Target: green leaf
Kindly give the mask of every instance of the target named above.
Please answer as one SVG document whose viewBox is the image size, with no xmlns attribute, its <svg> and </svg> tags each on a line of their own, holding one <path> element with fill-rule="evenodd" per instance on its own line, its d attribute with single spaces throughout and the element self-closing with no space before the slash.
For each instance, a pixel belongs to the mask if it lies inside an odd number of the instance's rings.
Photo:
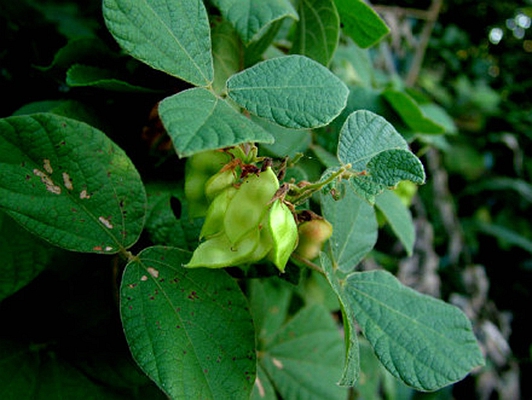
<svg viewBox="0 0 532 400">
<path fill-rule="evenodd" d="M 206 10 L 202 0 L 103 0 L 103 14 L 108 29 L 120 46 L 129 54 L 155 69 L 160 70 L 197 86 L 209 86 L 213 80 L 213 63 L 211 49 L 210 27 Z"/>
<path fill-rule="evenodd" d="M 196 88 L 187 90 L 166 98 L 159 105 L 159 115 L 172 140 L 177 153 L 181 157 L 186 157 L 199 152 L 227 147 L 249 142 L 265 142 L 270 143 L 274 140 L 271 135 L 230 106 L 226 101 L 218 97 L 208 90 L 201 88 Z"/>
<path fill-rule="evenodd" d="M 347 394 L 346 390 L 334 384 L 341 372 L 341 363 L 344 356 L 344 347 L 338 328 L 328 311 L 322 305 L 312 305 L 302 309 L 280 329 L 273 340 L 261 354 L 260 362 L 283 399 L 345 399 Z"/>
<path fill-rule="evenodd" d="M 155 90 L 130 84 L 118 78 L 114 72 L 107 69 L 105 69 L 86 65 L 76 64 L 68 69 L 66 77 L 66 83 L 71 87 L 91 87 L 104 89 L 118 92 L 147 93 L 157 92 Z"/>
<path fill-rule="evenodd" d="M 118 55 L 110 49 L 103 40 L 93 37 L 80 37 L 68 41 L 66 45 L 57 51 L 51 64 L 43 67 L 36 67 L 39 69 L 45 71 L 51 70 L 55 68 L 60 69 L 67 69 L 72 65 L 77 63 L 94 62 L 94 60 L 105 60 L 106 63 L 114 63 L 118 62 Z"/>
<path fill-rule="evenodd" d="M 384 215 L 391 227 L 393 231 L 404 247 L 408 256 L 412 256 L 415 237 L 415 230 L 411 213 L 409 209 L 405 206 L 401 200 L 393 191 L 386 190 L 376 197 L 376 206 Z"/>
<path fill-rule="evenodd" d="M 95 110 L 86 104 L 75 100 L 46 100 L 44 101 L 39 101 L 26 104 L 14 112 L 12 116 L 17 116 L 40 113 L 50 113 L 84 122 L 96 128 L 105 125 L 95 111 Z"/>
<path fill-rule="evenodd" d="M 342 110 L 346 105 L 348 90 L 344 83 L 322 65 L 306 57 L 298 55 L 290 55 L 267 60 L 259 63 L 231 77 L 227 82 L 228 94 L 235 102 L 253 114 L 289 128 L 314 128 L 326 125 L 332 121 Z"/>
<path fill-rule="evenodd" d="M 310 146 L 312 139 L 310 130 L 300 130 L 285 128 L 267 120 L 252 116 L 252 121 L 262 127 L 274 137 L 274 142 L 270 144 L 263 143 L 260 147 L 260 151 L 265 151 L 270 155 L 280 158 L 287 156 L 292 158 L 296 156 L 297 153 L 304 153 Z"/>
<path fill-rule="evenodd" d="M 410 95 L 405 92 L 391 89 L 383 91 L 382 95 L 396 112 L 398 113 L 407 126 L 411 128 L 414 132 L 430 134 L 440 134 L 445 132 L 444 128 L 441 124 L 434 121 L 425 116 L 422 109 Z"/>
<path fill-rule="evenodd" d="M 385 23 L 371 7 L 361 0 L 334 0 L 339 13 L 343 28 L 344 33 L 353 39 L 356 44 L 364 49 L 374 45 L 389 33 L 389 29 Z"/>
<path fill-rule="evenodd" d="M 355 325 L 355 317 L 354 310 L 350 307 L 348 302 L 344 295 L 341 282 L 336 275 L 332 261 L 325 252 L 320 252 L 320 264 L 331 287 L 337 296 L 341 307 L 343 324 L 345 339 L 345 354 L 343 371 L 340 379 L 338 383 L 341 386 L 354 387 L 360 376 L 360 352 L 357 333 L 357 329 Z"/>
<path fill-rule="evenodd" d="M 212 32 L 213 62 L 214 60 L 214 77 L 213 88 L 216 93 L 221 93 L 225 89 L 225 85 L 228 78 L 240 70 L 242 61 L 242 45 L 239 37 L 229 22 L 222 20 L 215 25 Z"/>
<path fill-rule="evenodd" d="M 377 239 L 378 227 L 374 208 L 363 199 L 356 195 L 349 185 L 342 183 L 340 184 L 346 186 L 342 191 L 345 195 L 339 200 L 334 200 L 330 194 L 321 192 L 321 202 L 322 212 L 325 219 L 331 223 L 334 228 L 333 234 L 329 240 L 329 246 L 335 265 L 342 271 L 352 271 L 374 246 Z"/>
<path fill-rule="evenodd" d="M 423 184 L 425 180 L 425 174 L 423 166 L 420 160 L 409 150 L 397 149 L 392 149 L 380 153 L 374 156 L 368 163 L 366 168 L 370 178 L 375 182 L 386 187 L 393 187 L 403 180 L 408 180 L 417 184 Z"/>
<path fill-rule="evenodd" d="M 353 273 L 342 280 L 341 295 L 347 307 L 351 309 L 365 336 L 373 347 L 378 358 L 392 375 L 418 390 L 430 391 L 438 389 L 463 379 L 473 368 L 483 365 L 484 361 L 469 320 L 459 309 L 438 299 L 417 292 L 403 285 L 392 275 L 384 270 Z"/>
<path fill-rule="evenodd" d="M 364 110 L 352 112 L 345 121 L 340 133 L 337 152 L 338 158 L 344 165 L 350 163 L 354 171 L 362 171 L 366 169 L 367 164 L 373 157 L 382 152 L 394 149 L 399 149 L 408 150 L 408 144 L 389 122 L 382 117 L 372 112 Z"/>
<path fill-rule="evenodd" d="M 135 244 L 144 226 L 146 195 L 141 179 L 132 162 L 122 150 L 100 131 L 84 123 L 52 114 L 44 114 L 10 117 L 0 121 L 0 205 L 7 213 L 31 232 L 57 246 L 79 252 L 114 253 Z"/>
<path fill-rule="evenodd" d="M 478 221 L 476 221 L 472 226 L 484 234 L 490 235 L 498 239 L 503 246 L 516 246 L 532 254 L 532 240 L 518 231 L 500 224 Z"/>
<path fill-rule="evenodd" d="M 425 173 L 421 161 L 408 149 L 408 145 L 399 133 L 383 118 L 369 111 L 361 110 L 352 113 L 346 120 L 340 132 L 337 154 L 340 161 L 344 164 L 351 164 L 353 170 L 364 172 L 353 176 L 350 180 L 352 187 L 363 197 L 372 203 L 375 201 L 375 196 L 387 188 L 393 187 L 403 180 L 409 180 L 417 184 L 422 184 L 425 180 Z"/>
<path fill-rule="evenodd" d="M 260 363 L 257 367 L 257 376 L 251 398 L 251 400 L 279 400 L 275 392 L 275 389 L 267 374 L 261 366 Z"/>
<path fill-rule="evenodd" d="M 289 0 L 212 0 L 213 4 L 219 9 L 223 17 L 232 24 L 246 45 L 257 40 L 263 35 L 265 30 L 273 23 L 286 17 L 292 18 L 297 21 L 298 16 Z"/>
<path fill-rule="evenodd" d="M 272 49 L 272 43 L 275 39 L 283 26 L 285 21 L 283 18 L 270 24 L 257 40 L 250 43 L 244 48 L 244 67 L 247 68 L 266 58 L 273 58 L 268 54 L 264 54 L 268 49 Z"/>
<path fill-rule="evenodd" d="M 188 205 L 185 201 L 183 192 L 171 186 L 166 182 L 153 182 L 146 185 L 146 189 L 148 198 L 148 210 L 146 219 L 145 228 L 153 244 L 171 246 L 189 250 L 194 250 L 198 244 L 197 240 L 204 220 L 203 218 L 192 218 L 188 217 Z M 181 211 L 181 215 L 176 215 L 173 210 L 172 204 L 176 205 L 179 204 Z"/>
<path fill-rule="evenodd" d="M 181 266 L 190 259 L 190 253 L 178 249 L 159 246 L 145 249 L 126 266 L 120 287 L 121 298 L 120 305 L 122 321 L 127 341 L 134 358 L 142 369 L 171 399 L 216 399 L 220 398 L 249 399 L 255 379 L 256 369 L 254 327 L 246 300 L 237 283 L 223 270 L 199 269 L 188 270 Z"/>
<path fill-rule="evenodd" d="M 45 400 L 58 398 L 73 399 L 77 398 L 110 400 L 116 399 L 116 395 L 104 391 L 103 387 L 93 382 L 77 368 L 67 362 L 52 351 L 38 351 L 38 347 L 28 347 L 15 342 L 0 338 L 0 397 L 4 400 L 13 400 L 26 399 Z"/>
<path fill-rule="evenodd" d="M 46 266 L 50 260 L 51 256 L 51 249 L 47 244 L 39 240 L 24 229 L 4 213 L 0 211 L 0 253 L 2 256 L 2 261 L 0 264 L 0 301 L 14 293 L 34 279 Z"/>
<path fill-rule="evenodd" d="M 315 60 L 324 65 L 327 66 L 332 58 L 338 44 L 340 29 L 340 19 L 333 0 L 303 0 L 299 2 L 298 11 L 300 18 L 295 31 L 291 53 L 304 55 Z"/>
<path fill-rule="evenodd" d="M 261 350 L 270 343 L 287 319 L 290 303 L 292 299 L 293 287 L 289 284 L 279 279 L 272 278 L 268 279 L 254 279 L 249 282 L 250 301 L 250 305 L 258 336 L 258 342 L 259 350 Z"/>
</svg>

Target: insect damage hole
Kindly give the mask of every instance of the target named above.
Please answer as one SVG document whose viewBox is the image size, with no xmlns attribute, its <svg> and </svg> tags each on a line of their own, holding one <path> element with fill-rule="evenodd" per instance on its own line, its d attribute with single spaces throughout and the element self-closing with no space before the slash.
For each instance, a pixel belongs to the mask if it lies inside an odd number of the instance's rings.
<svg viewBox="0 0 532 400">
<path fill-rule="evenodd" d="M 159 271 L 152 267 L 148 267 L 147 270 L 147 271 L 152 277 L 157 278 L 158 278 L 159 274 Z"/>
<path fill-rule="evenodd" d="M 55 194 L 61 194 L 61 187 L 55 184 L 51 178 L 44 172 L 37 169 L 33 169 L 33 173 L 40 178 L 42 183 L 45 185 L 47 191 L 48 191 Z"/>
<path fill-rule="evenodd" d="M 73 190 L 73 187 L 72 180 L 69 174 L 65 172 L 62 173 L 62 174 L 64 186 L 69 190 Z"/>
<path fill-rule="evenodd" d="M 101 215 L 98 219 L 103 225 L 109 229 L 113 229 L 113 226 L 111 222 L 110 221 L 110 217 L 106 218 L 102 216 Z"/>
<path fill-rule="evenodd" d="M 43 167 L 45 171 L 49 174 L 51 174 L 53 173 L 53 169 L 52 167 L 49 159 L 44 159 L 43 162 Z"/>
</svg>

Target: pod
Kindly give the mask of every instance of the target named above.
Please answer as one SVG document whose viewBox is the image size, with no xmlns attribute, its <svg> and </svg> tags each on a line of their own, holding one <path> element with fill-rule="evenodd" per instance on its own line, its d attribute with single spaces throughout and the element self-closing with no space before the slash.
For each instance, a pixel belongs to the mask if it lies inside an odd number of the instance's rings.
<svg viewBox="0 0 532 400">
<path fill-rule="evenodd" d="M 260 235 L 258 230 L 249 232 L 239 243 L 233 244 L 223 232 L 207 240 L 199 245 L 194 252 L 190 262 L 184 266 L 190 268 L 204 267 L 209 268 L 221 268 L 240 265 L 247 262 L 250 256 L 259 244 Z"/>
<path fill-rule="evenodd" d="M 268 223 L 267 227 L 271 237 L 272 243 L 272 248 L 268 255 L 268 259 L 283 273 L 292 252 L 295 250 L 298 243 L 298 230 L 297 225 L 290 209 L 284 204 L 282 200 L 277 200 L 273 203 L 269 213 Z"/>
<path fill-rule="evenodd" d="M 224 226 L 227 236 L 232 243 L 236 243 L 251 230 L 259 231 L 259 225 L 265 214 L 269 209 L 269 203 L 279 187 L 278 179 L 272 169 L 269 167 L 258 175 L 252 174 L 247 176 L 236 192 L 228 206 L 224 219 Z"/>
</svg>

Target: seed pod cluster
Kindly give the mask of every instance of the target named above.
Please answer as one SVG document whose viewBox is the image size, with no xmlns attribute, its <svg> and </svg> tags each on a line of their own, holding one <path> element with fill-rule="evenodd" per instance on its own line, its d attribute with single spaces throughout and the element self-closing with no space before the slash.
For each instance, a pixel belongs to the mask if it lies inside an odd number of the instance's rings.
<svg viewBox="0 0 532 400">
<path fill-rule="evenodd" d="M 202 176 L 203 190 L 191 191 L 203 205 L 207 205 L 205 213 L 205 221 L 200 234 L 201 242 L 186 267 L 193 268 L 197 267 L 220 268 L 254 263 L 264 260 L 269 260 L 283 273 L 288 260 L 298 243 L 298 232 L 297 225 L 290 209 L 281 198 L 277 198 L 276 194 L 280 186 L 276 175 L 270 166 L 266 166 L 261 169 L 253 165 L 245 164 L 237 159 L 233 159 L 206 179 Z M 201 181 L 190 171 L 190 175 L 195 181 L 194 186 Z M 237 174 L 237 169 L 242 172 Z M 189 196 L 189 201 L 193 201 Z"/>
</svg>

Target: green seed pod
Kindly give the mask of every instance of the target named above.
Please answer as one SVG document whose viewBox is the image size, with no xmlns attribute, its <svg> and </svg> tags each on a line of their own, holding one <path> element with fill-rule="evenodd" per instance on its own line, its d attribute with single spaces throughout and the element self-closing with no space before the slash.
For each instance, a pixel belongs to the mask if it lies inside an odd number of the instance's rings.
<svg viewBox="0 0 532 400">
<path fill-rule="evenodd" d="M 227 169 L 229 170 L 220 171 L 208 179 L 208 180 L 205 184 L 205 189 L 204 193 L 208 201 L 213 201 L 214 198 L 225 189 L 231 187 L 236 181 L 236 177 L 234 171 Z"/>
<path fill-rule="evenodd" d="M 297 254 L 303 258 L 310 260 L 315 259 L 319 254 L 324 243 L 332 236 L 333 230 L 332 225 L 324 219 L 314 219 L 302 223 L 298 228 L 299 242 L 295 252 Z"/>
<path fill-rule="evenodd" d="M 209 206 L 207 211 L 205 220 L 200 233 L 200 238 L 208 238 L 218 234 L 224 230 L 224 219 L 228 205 L 236 193 L 237 189 L 231 186 L 227 188 L 216 196 Z"/>
<path fill-rule="evenodd" d="M 271 200 L 279 187 L 279 183 L 275 174 L 271 168 L 267 168 L 258 175 L 252 174 L 247 176 L 233 197 L 227 209 L 224 220 L 224 226 L 227 236 L 232 243 L 236 243 L 251 230 L 259 231 L 259 224 L 268 210 L 268 204 Z"/>
<path fill-rule="evenodd" d="M 220 151 L 207 151 L 195 154 L 188 158 L 185 165 L 185 183 L 184 187 L 185 195 L 189 204 L 189 212 L 190 216 L 194 217 L 205 216 L 209 202 L 205 194 L 205 186 L 208 180 L 221 169 L 224 165 L 230 161 L 230 155 Z"/>
<path fill-rule="evenodd" d="M 208 208 L 208 201 L 204 193 L 204 186 L 210 176 L 201 172 L 199 173 L 190 173 L 186 175 L 184 189 L 186 198 L 188 202 L 189 215 L 192 217 L 197 217 L 204 216 Z"/>
<path fill-rule="evenodd" d="M 281 272 L 283 272 L 290 256 L 295 249 L 298 243 L 298 230 L 297 225 L 290 209 L 284 204 L 282 200 L 276 200 L 270 209 L 268 221 L 268 230 L 272 239 L 272 249 L 267 256 Z"/>
<path fill-rule="evenodd" d="M 249 264 L 260 261 L 267 257 L 272 248 L 272 239 L 269 230 L 267 226 L 269 215 L 265 214 L 263 219 L 259 225 L 259 233 L 260 231 L 259 243 L 257 247 L 247 260 Z"/>
<path fill-rule="evenodd" d="M 250 256 L 259 244 L 259 239 L 260 235 L 258 230 L 256 231 L 251 231 L 236 244 L 231 243 L 227 236 L 223 232 L 207 240 L 199 245 L 194 252 L 190 262 L 184 266 L 190 268 L 204 267 L 211 268 L 221 268 L 240 265 L 247 262 Z"/>
</svg>

